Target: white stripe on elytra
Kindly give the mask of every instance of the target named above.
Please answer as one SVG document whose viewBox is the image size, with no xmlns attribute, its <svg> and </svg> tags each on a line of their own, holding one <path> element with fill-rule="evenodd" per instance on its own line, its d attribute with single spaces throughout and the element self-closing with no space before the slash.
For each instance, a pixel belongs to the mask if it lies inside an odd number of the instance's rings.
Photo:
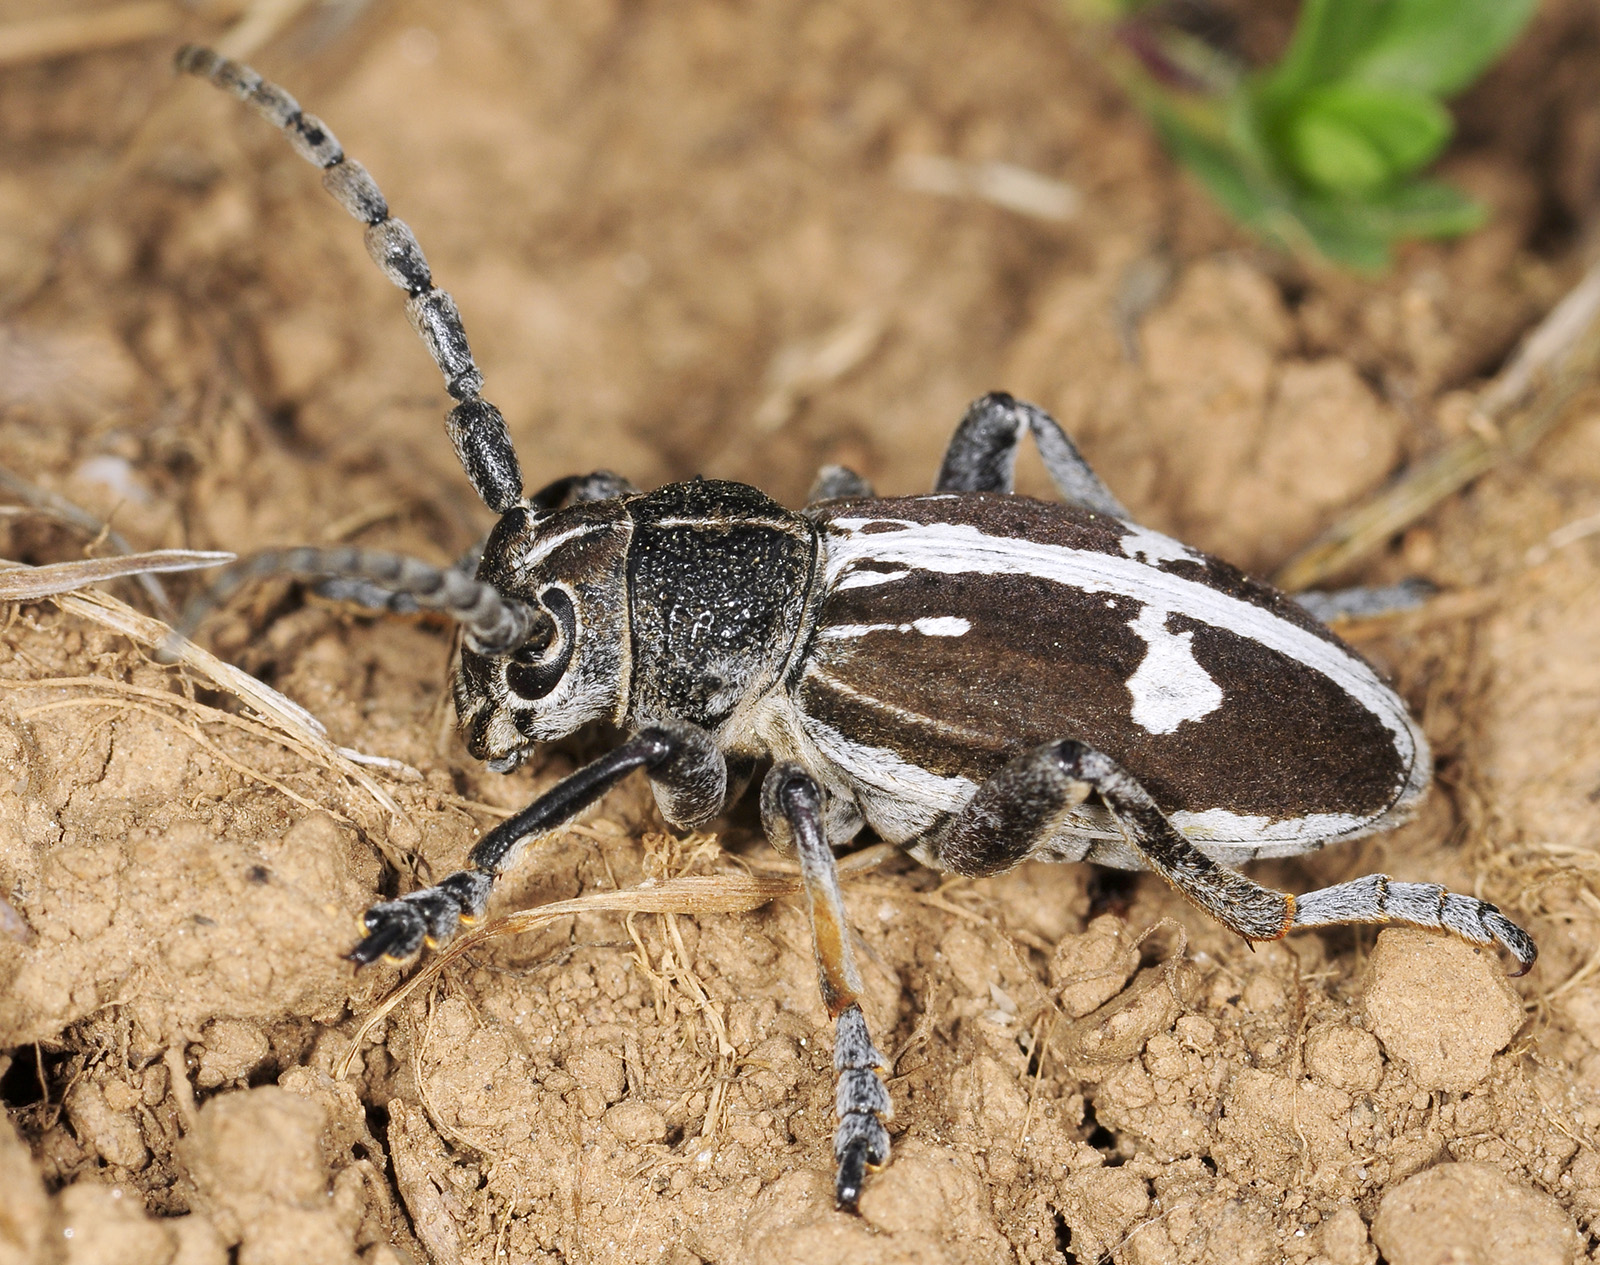
<svg viewBox="0 0 1600 1265">
<path fill-rule="evenodd" d="M 1218 708 L 1223 703 L 1224 693 L 1196 659 L 1192 647 L 1193 631 L 1174 633 L 1166 628 L 1168 612 L 1146 604 L 1128 627 L 1147 643 L 1147 653 L 1126 683 L 1133 699 L 1131 719 L 1151 734 L 1173 733 L 1184 721 L 1197 721 Z"/>
<path fill-rule="evenodd" d="M 1141 525 L 1123 520 L 1120 525 L 1126 530 L 1119 543 L 1126 557 L 1138 559 L 1151 566 L 1156 566 L 1163 562 L 1202 561 L 1194 551 L 1174 540 Z"/>
<path fill-rule="evenodd" d="M 1345 835 L 1371 829 L 1372 817 L 1347 814 L 1313 814 L 1277 821 L 1261 815 L 1237 814 L 1225 809 L 1215 808 L 1202 811 L 1180 810 L 1169 814 L 1169 820 L 1186 836 L 1199 842 L 1248 840 L 1255 844 L 1283 843 L 1291 847 L 1281 854 L 1268 851 L 1256 854 L 1260 856 L 1290 855 L 1303 850 L 1306 841 L 1331 842 Z"/>
<path fill-rule="evenodd" d="M 878 696 L 858 689 L 832 675 L 814 660 L 805 667 L 804 675 L 807 680 L 814 681 L 842 696 L 856 701 L 876 711 L 897 718 L 907 725 L 926 732 L 931 731 L 947 739 L 981 747 L 990 744 L 993 736 L 981 730 L 968 728 L 950 721 L 897 705 Z M 806 725 L 812 721 L 807 716 Z"/>
<path fill-rule="evenodd" d="M 910 573 L 905 570 L 889 571 L 889 572 L 865 569 L 849 573 L 841 578 L 836 587 L 842 589 L 870 587 L 905 578 Z"/>
<path fill-rule="evenodd" d="M 1262 608 L 1201 583 L 1124 556 L 1043 543 L 1023 538 L 991 536 L 968 524 L 923 524 L 877 517 L 832 519 L 826 539 L 824 579 L 830 589 L 863 561 L 943 574 L 1029 575 L 1088 592 L 1115 594 L 1243 636 L 1327 677 L 1378 718 L 1394 734 L 1397 750 L 1408 755 L 1422 747 L 1422 739 L 1397 701 L 1369 667 L 1333 643 Z M 897 522 L 903 531 L 882 531 L 884 522 Z M 1146 530 L 1152 552 L 1161 537 Z M 864 535 L 857 530 L 870 524 L 877 529 Z"/>
<path fill-rule="evenodd" d="M 960 617 L 943 616 L 920 618 L 909 623 L 897 624 L 877 624 L 831 625 L 818 630 L 819 639 L 835 640 L 857 638 L 876 632 L 915 632 L 932 637 L 960 637 L 971 629 L 970 621 Z"/>
</svg>

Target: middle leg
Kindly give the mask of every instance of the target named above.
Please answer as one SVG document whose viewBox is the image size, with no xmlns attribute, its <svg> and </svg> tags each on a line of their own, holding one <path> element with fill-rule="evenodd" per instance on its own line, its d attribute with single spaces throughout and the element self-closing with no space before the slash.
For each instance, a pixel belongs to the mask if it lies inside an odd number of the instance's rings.
<svg viewBox="0 0 1600 1265">
<path fill-rule="evenodd" d="M 837 1075 L 835 1152 L 837 1205 L 842 1211 L 856 1211 L 865 1175 L 889 1162 L 890 1139 L 883 1122 L 892 1117 L 892 1104 L 882 1078 L 888 1063 L 872 1043 L 859 1002 L 862 986 L 854 955 L 834 858 L 823 831 L 822 794 L 816 782 L 796 764 L 778 764 L 771 770 L 762 786 L 761 813 L 765 831 L 781 853 L 798 856 L 810 918 L 822 999 L 836 1026 L 834 1061 Z"/>
<path fill-rule="evenodd" d="M 1422 578 L 1410 578 L 1388 586 L 1361 586 L 1333 591 L 1309 590 L 1289 594 L 1290 598 L 1324 624 L 1341 619 L 1358 619 L 1391 615 L 1419 608 L 1438 592 L 1437 586 Z"/>
<path fill-rule="evenodd" d="M 1126 520 L 1129 513 L 1095 473 L 1056 420 L 1041 409 L 998 391 L 981 397 L 971 405 L 950 441 L 934 488 L 939 492 L 1013 492 L 1015 463 L 1024 432 L 1031 431 L 1049 475 L 1064 499 L 1074 505 Z"/>
<path fill-rule="evenodd" d="M 810 505 L 837 499 L 869 498 L 874 496 L 874 489 L 868 481 L 850 468 L 830 463 L 820 469 L 807 495 L 806 504 Z"/>
</svg>

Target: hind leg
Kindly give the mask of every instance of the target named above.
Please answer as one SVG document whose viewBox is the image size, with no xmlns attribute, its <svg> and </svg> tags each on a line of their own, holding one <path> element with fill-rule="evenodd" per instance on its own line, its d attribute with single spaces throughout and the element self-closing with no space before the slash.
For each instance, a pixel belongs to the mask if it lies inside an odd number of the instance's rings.
<svg viewBox="0 0 1600 1265">
<path fill-rule="evenodd" d="M 1419 608 L 1438 592 L 1437 587 L 1425 579 L 1412 578 L 1387 586 L 1363 586 L 1331 591 L 1310 590 L 1290 594 L 1291 599 L 1324 624 L 1340 619 L 1355 619 L 1385 616 Z"/>
<path fill-rule="evenodd" d="M 1448 930 L 1476 944 L 1500 943 L 1516 958 L 1523 973 L 1532 966 L 1538 951 L 1530 936 L 1491 904 L 1451 892 L 1435 884 L 1397 882 L 1375 874 L 1300 896 L 1278 893 L 1217 862 L 1174 827 L 1140 783 L 1106 755 L 1076 741 L 1066 740 L 1034 749 L 1012 761 L 979 789 L 970 803 L 929 834 L 915 850 L 940 868 L 971 876 L 998 873 L 1037 853 L 1043 857 L 1064 815 L 1094 793 L 1111 814 L 1133 852 L 1195 906 L 1249 941 L 1278 939 L 1294 928 L 1359 923 L 1401 923 Z"/>
</svg>

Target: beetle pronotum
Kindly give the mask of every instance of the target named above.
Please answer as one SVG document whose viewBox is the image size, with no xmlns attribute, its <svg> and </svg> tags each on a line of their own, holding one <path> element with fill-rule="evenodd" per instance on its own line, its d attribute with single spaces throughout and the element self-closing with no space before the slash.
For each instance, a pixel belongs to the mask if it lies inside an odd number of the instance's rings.
<svg viewBox="0 0 1600 1265">
<path fill-rule="evenodd" d="M 1372 875 L 1295 897 L 1258 885 L 1229 866 L 1256 858 L 1297 854 L 1397 824 L 1412 811 L 1432 777 L 1428 744 L 1403 703 L 1362 659 L 1300 605 L 1228 565 L 1136 524 L 1047 413 L 999 393 L 979 398 L 956 430 L 931 495 L 881 499 L 853 472 L 825 468 L 805 509 L 791 512 L 745 484 L 696 480 L 642 493 L 610 472 L 563 478 L 528 496 L 503 417 L 486 399 L 455 303 L 436 287 L 411 229 L 391 217 L 379 188 L 317 119 L 249 68 L 189 46 L 177 65 L 229 90 L 281 129 L 365 230 L 373 260 L 408 296 L 407 311 L 457 401 L 446 427 L 474 490 L 499 515 L 473 575 L 358 549 L 290 549 L 262 554 L 225 572 L 195 614 L 252 576 L 287 573 L 332 583 L 331 591 L 373 605 L 446 611 L 465 629 L 453 693 L 470 753 L 505 772 L 538 744 L 606 720 L 631 736 L 486 834 L 471 851 L 469 868 L 369 911 L 353 961 L 405 960 L 483 913 L 495 882 L 528 844 L 569 821 L 635 769 L 645 769 L 664 820 L 683 829 L 706 825 L 743 793 L 762 763 L 761 820 L 773 847 L 800 860 L 824 1002 L 835 1021 L 837 1203 L 854 1209 L 867 1171 L 888 1162 L 890 1101 L 858 998 L 861 987 L 832 853 L 866 826 L 930 866 L 965 875 L 994 875 L 1030 858 L 1153 869 L 1200 909 L 1249 940 L 1278 938 L 1296 927 L 1403 921 L 1505 946 L 1525 971 L 1537 955 L 1532 939 L 1491 904 L 1438 887 Z M 1013 467 L 1023 435 L 1032 434 L 1063 501 L 1051 504 L 1013 495 Z"/>
</svg>

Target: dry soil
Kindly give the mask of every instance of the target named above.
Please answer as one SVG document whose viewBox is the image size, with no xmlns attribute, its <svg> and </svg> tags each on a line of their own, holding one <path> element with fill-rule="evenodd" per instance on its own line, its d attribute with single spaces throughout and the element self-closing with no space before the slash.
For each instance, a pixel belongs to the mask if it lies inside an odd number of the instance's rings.
<svg viewBox="0 0 1600 1265">
<path fill-rule="evenodd" d="M 396 972 L 348 968 L 356 915 L 376 898 L 456 868 L 476 836 L 591 749 L 565 746 L 506 778 L 473 764 L 454 735 L 445 691 L 453 633 L 433 619 L 377 619 L 268 584 L 207 625 L 205 642 L 313 712 L 338 745 L 382 759 L 362 781 L 149 649 L 48 601 L 5 608 L 0 663 L 0 1077 L 0 1261 L 196 1265 L 332 1262 L 1126 1262 L 1560 1262 L 1593 1258 L 1600 1205 L 1600 534 L 1600 401 L 1583 398 L 1555 437 L 1467 489 L 1345 579 L 1431 578 L 1445 595 L 1419 612 L 1350 634 L 1412 702 L 1438 753 L 1438 786 L 1405 829 L 1257 872 L 1296 891 L 1380 869 L 1496 899 L 1539 938 L 1542 958 L 1516 981 L 1495 954 L 1422 931 L 1305 935 L 1250 951 L 1151 880 L 1034 865 L 990 882 L 950 882 L 902 861 L 850 882 L 847 900 L 865 949 L 868 1014 L 892 1062 L 895 1156 L 850 1218 L 830 1207 L 833 1071 L 802 909 L 791 899 L 736 916 L 584 914 L 475 949 L 351 1047 Z M 1447 172 L 1494 208 L 1491 226 L 1461 242 L 1407 248 L 1388 277 L 1349 278 L 1251 246 L 1164 157 L 1083 36 L 1046 0 L 396 2 L 321 6 L 255 59 L 324 117 L 377 178 L 457 300 L 531 481 L 607 466 L 648 485 L 699 474 L 748 480 L 793 505 L 822 461 L 850 463 L 890 493 L 925 489 L 966 401 L 999 386 L 1051 408 L 1141 520 L 1265 575 L 1356 501 L 1472 426 L 1471 395 L 1581 272 L 1600 170 L 1600 19 L 1590 5 L 1552 0 L 1516 54 L 1468 97 Z M 167 40 L 0 71 L 0 466 L 108 522 L 134 545 L 237 549 L 342 539 L 449 561 L 487 527 L 443 437 L 440 383 L 351 225 L 283 141 L 219 93 L 171 78 Z M 744 815 L 687 841 L 667 835 L 638 785 L 536 850 L 506 884 L 497 911 L 772 858 Z M 906 173 L 927 156 L 1011 164 L 1057 182 L 1061 220 L 911 187 Z M 0 555 L 37 564 L 107 551 L 94 532 L 16 500 L 0 521 Z M 1282 40 L 1282 5 L 1240 35 Z M 45 5 L 6 0 L 0 22 L 36 16 Z"/>
</svg>

